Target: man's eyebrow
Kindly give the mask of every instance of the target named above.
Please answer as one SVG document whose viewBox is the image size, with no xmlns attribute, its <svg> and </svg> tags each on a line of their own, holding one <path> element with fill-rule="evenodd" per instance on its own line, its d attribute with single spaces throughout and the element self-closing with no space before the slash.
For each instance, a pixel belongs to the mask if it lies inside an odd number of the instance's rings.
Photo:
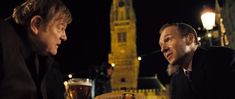
<svg viewBox="0 0 235 99">
<path fill-rule="evenodd" d="M 163 36 L 163 39 L 166 37 L 173 35 L 171 34 L 167 34 Z"/>
<path fill-rule="evenodd" d="M 173 35 L 171 34 L 168 34 L 164 35 L 164 37 L 167 37 Z"/>
</svg>

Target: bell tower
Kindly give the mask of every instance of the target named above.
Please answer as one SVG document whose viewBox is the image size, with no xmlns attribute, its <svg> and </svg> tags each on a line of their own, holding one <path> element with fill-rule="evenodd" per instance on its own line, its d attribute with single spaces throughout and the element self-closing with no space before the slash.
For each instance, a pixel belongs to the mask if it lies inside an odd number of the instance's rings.
<svg viewBox="0 0 235 99">
<path fill-rule="evenodd" d="M 132 5 L 132 0 L 113 0 L 111 8 L 110 16 L 111 42 L 111 53 L 109 53 L 109 62 L 114 65 L 114 70 L 111 81 L 113 90 L 128 89 L 137 89 L 138 76 L 139 66 L 139 62 L 137 59 L 136 37 L 136 20 L 134 12 Z"/>
</svg>

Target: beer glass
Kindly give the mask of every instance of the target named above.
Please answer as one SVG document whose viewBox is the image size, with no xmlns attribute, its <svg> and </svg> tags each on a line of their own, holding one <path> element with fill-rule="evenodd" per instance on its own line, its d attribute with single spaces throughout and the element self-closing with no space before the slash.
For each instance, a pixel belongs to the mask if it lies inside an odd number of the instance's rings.
<svg viewBox="0 0 235 99">
<path fill-rule="evenodd" d="M 66 92 L 67 94 L 66 99 L 90 99 L 91 97 L 92 81 L 91 79 L 83 78 L 73 78 L 69 80 L 68 81 L 67 88 L 67 92 Z"/>
</svg>

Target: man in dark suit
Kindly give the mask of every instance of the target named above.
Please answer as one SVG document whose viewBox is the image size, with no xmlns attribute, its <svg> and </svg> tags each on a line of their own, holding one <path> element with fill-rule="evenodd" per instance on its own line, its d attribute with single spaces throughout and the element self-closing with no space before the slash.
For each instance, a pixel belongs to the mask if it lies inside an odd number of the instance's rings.
<svg viewBox="0 0 235 99">
<path fill-rule="evenodd" d="M 235 87 L 235 51 L 231 49 L 223 47 L 213 47 L 206 49 L 199 47 L 200 43 L 197 39 L 197 34 L 195 30 L 189 25 L 184 23 L 173 23 L 171 24 L 167 24 L 162 26 L 160 30 L 160 38 L 159 43 L 163 54 L 170 64 L 174 65 L 178 65 L 180 66 L 177 72 L 173 75 L 171 84 L 172 88 L 171 95 L 171 99 L 235 99 L 235 95 L 234 91 Z"/>
<path fill-rule="evenodd" d="M 67 38 L 65 30 L 67 26 L 72 20 L 70 12 L 65 5 L 61 0 L 27 0 L 22 4 L 15 8 L 12 16 L 6 19 L 0 21 L 0 99 L 47 99 L 47 85 L 46 83 L 52 67 L 53 61 L 51 55 L 57 55 L 57 50 L 62 41 L 65 41 Z"/>
</svg>

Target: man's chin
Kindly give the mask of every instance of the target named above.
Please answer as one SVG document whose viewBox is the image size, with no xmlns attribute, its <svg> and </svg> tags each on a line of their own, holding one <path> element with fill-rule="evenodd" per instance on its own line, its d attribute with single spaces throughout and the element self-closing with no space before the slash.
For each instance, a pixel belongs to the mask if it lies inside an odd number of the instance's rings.
<svg viewBox="0 0 235 99">
<path fill-rule="evenodd" d="M 174 65 L 178 64 L 173 60 L 169 60 L 169 62 L 168 60 L 169 64 Z"/>
<path fill-rule="evenodd" d="M 54 51 L 50 50 L 52 51 L 48 50 L 44 52 L 43 55 L 45 56 L 52 55 L 56 55 L 57 54 L 57 50 Z"/>
<path fill-rule="evenodd" d="M 54 51 L 49 53 L 52 55 L 56 55 L 57 53 L 57 51 Z"/>
</svg>

